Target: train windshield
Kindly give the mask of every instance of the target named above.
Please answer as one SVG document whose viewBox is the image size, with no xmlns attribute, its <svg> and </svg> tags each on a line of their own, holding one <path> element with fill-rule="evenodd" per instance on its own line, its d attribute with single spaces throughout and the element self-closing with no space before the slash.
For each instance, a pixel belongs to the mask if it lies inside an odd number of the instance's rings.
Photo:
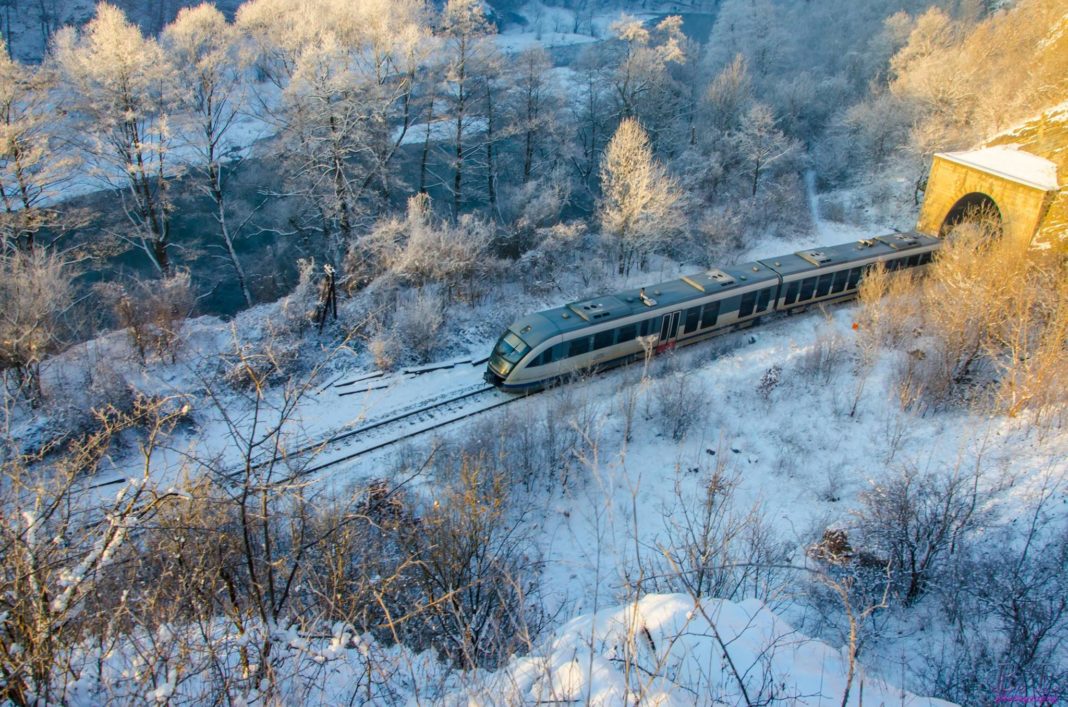
<svg viewBox="0 0 1068 707">
<path fill-rule="evenodd" d="M 495 353 L 509 363 L 515 364 L 528 352 L 530 347 L 511 331 L 507 331 L 498 342 L 496 348 Z"/>
</svg>

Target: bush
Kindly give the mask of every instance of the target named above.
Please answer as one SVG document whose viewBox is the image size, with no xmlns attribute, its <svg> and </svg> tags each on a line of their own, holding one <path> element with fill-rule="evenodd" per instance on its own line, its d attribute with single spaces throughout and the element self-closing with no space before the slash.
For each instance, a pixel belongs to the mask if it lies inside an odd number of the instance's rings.
<svg viewBox="0 0 1068 707">
<path fill-rule="evenodd" d="M 185 320 L 191 313 L 196 299 L 191 286 L 190 273 L 186 270 L 180 270 L 156 280 L 137 280 L 127 286 L 116 284 L 99 288 L 104 298 L 110 302 L 120 326 L 128 330 L 131 344 L 137 352 L 142 363 L 147 362 L 148 353 L 154 353 L 161 359 L 167 358 L 174 364 L 181 344 L 180 330 Z"/>
<path fill-rule="evenodd" d="M 906 604 L 914 602 L 927 588 L 930 581 L 944 566 L 949 555 L 968 531 L 977 526 L 980 517 L 977 511 L 979 501 L 978 466 L 974 475 L 963 474 L 959 468 L 950 474 L 923 472 L 911 467 L 906 467 L 884 482 L 873 483 L 870 489 L 860 494 L 861 507 L 854 513 L 855 527 L 864 550 L 888 561 L 896 590 Z"/>
<path fill-rule="evenodd" d="M 704 421 L 709 401 L 707 387 L 701 382 L 694 380 L 693 375 L 682 371 L 671 371 L 656 383 L 656 391 L 653 395 L 656 401 L 656 413 L 657 423 L 661 431 L 676 441 L 682 440 L 691 429 Z"/>
<path fill-rule="evenodd" d="M 412 561 L 409 577 L 421 593 L 418 605 L 425 608 L 410 624 L 444 657 L 461 667 L 497 667 L 513 654 L 530 648 L 542 621 L 535 603 L 538 593 L 538 563 L 531 558 L 531 550 L 509 498 L 509 487 L 502 475 L 493 472 L 482 459 L 465 456 L 455 462 L 454 479 L 440 486 L 434 498 L 420 511 L 420 521 L 400 540 Z"/>
<path fill-rule="evenodd" d="M 903 367 L 902 400 L 910 404 L 919 398 L 930 404 L 942 405 L 961 400 L 974 400 L 1014 416 L 1028 409 L 1038 418 L 1068 403 L 1068 387 L 1056 383 L 1068 374 L 1068 262 L 1053 252 L 1037 250 L 997 237 L 992 224 L 982 222 L 959 228 L 944 242 L 926 276 L 917 284 L 909 275 L 885 273 L 880 267 L 869 272 L 861 286 L 860 335 L 868 348 L 907 346 L 915 362 Z"/>
<path fill-rule="evenodd" d="M 44 359 L 62 346 L 61 316 L 71 301 L 70 277 L 63 262 L 56 256 L 40 250 L 28 253 L 14 251 L 0 255 L 0 371 L 14 370 L 18 384 L 32 401 L 39 401 L 42 396 L 39 368 Z"/>
<path fill-rule="evenodd" d="M 410 284 L 419 287 L 434 283 L 442 285 L 446 301 L 456 298 L 475 302 L 482 296 L 482 280 L 499 269 L 498 264 L 489 254 L 494 234 L 493 225 L 465 213 L 455 224 L 435 219 L 428 195 L 418 193 L 409 200 L 405 220 L 390 217 L 380 222 L 371 233 L 349 248 L 345 261 L 345 275 L 353 289 L 388 271 L 394 272 Z"/>
<path fill-rule="evenodd" d="M 392 338 L 399 343 L 398 347 L 403 353 L 413 355 L 418 363 L 427 363 L 440 343 L 439 333 L 443 325 L 445 305 L 444 299 L 436 288 L 422 288 L 413 293 L 408 293 L 399 299 L 393 321 Z M 384 350 L 380 348 L 379 354 L 385 354 Z"/>
</svg>

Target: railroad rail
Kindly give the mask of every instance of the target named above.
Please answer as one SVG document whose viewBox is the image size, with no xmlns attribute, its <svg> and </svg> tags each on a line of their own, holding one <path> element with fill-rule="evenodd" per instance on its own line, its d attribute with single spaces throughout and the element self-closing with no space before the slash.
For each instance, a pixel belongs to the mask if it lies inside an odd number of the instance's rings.
<svg viewBox="0 0 1068 707">
<path fill-rule="evenodd" d="M 285 483 L 348 462 L 365 455 L 522 399 L 518 396 L 503 393 L 492 386 L 484 385 L 471 390 L 467 390 L 405 410 L 314 442 L 306 443 L 294 449 L 254 463 L 250 469 L 255 470 L 283 461 L 289 461 L 310 455 L 328 455 L 331 448 L 339 447 L 340 454 L 301 468 L 278 483 Z M 375 433 L 372 439 L 352 451 L 347 449 L 367 438 L 369 433 Z M 244 472 L 240 471 L 226 475 L 234 480 Z M 483 404 L 475 402 L 481 397 L 487 401 Z M 396 427 L 401 430 L 392 432 Z"/>
</svg>

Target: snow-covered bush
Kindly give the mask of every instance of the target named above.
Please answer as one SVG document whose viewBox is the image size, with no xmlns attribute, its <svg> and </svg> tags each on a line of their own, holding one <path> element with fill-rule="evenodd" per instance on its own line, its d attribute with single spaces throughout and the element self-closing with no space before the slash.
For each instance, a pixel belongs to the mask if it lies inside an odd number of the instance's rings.
<svg viewBox="0 0 1068 707">
<path fill-rule="evenodd" d="M 401 343 L 392 331 L 384 328 L 379 328 L 376 332 L 372 334 L 367 343 L 368 350 L 371 355 L 375 368 L 385 371 L 393 370 L 402 354 L 402 347 Z"/>
<path fill-rule="evenodd" d="M 303 335 L 314 319 L 319 298 L 317 283 L 318 272 L 314 258 L 298 260 L 298 283 L 291 292 L 280 301 L 280 315 L 273 329 L 278 334 L 298 337 Z"/>
<path fill-rule="evenodd" d="M 556 274 L 579 267 L 584 281 L 587 285 L 593 278 L 589 273 L 595 263 L 583 256 L 592 239 L 583 221 L 568 221 L 535 232 L 536 245 L 524 253 L 510 269 L 514 274 L 514 279 L 522 283 L 528 291 L 538 293 L 550 291 L 556 284 Z"/>
<path fill-rule="evenodd" d="M 64 263 L 57 255 L 38 249 L 30 252 L 10 251 L 0 253 L 0 369 L 7 384 L 9 371 L 14 374 L 14 386 L 34 402 L 39 401 L 43 394 L 40 377 L 40 365 L 47 356 L 57 351 L 61 346 L 63 330 L 61 316 L 72 300 L 70 274 Z"/>
<path fill-rule="evenodd" d="M 731 467 L 722 447 L 716 457 L 703 453 L 695 463 L 677 470 L 673 500 L 663 509 L 664 536 L 659 545 L 662 555 L 657 561 L 654 584 L 658 591 L 682 591 L 696 598 L 711 596 L 738 601 L 755 598 L 773 605 L 780 601 L 784 590 L 795 578 L 794 573 L 780 569 L 789 563 L 788 545 L 778 537 L 759 506 L 741 508 L 734 494 L 741 480 L 738 470 Z"/>
<path fill-rule="evenodd" d="M 506 215 L 506 219 L 512 223 L 511 233 L 505 240 L 504 254 L 516 258 L 520 257 L 538 242 L 537 234 L 540 230 L 550 228 L 557 224 L 565 206 L 567 206 L 571 193 L 571 185 L 568 176 L 564 170 L 558 168 L 542 178 L 533 180 L 519 186 L 511 193 L 505 193 L 503 210 Z"/>
<path fill-rule="evenodd" d="M 913 603 L 925 592 L 932 581 L 945 567 L 949 558 L 968 532 L 977 527 L 981 521 L 983 493 L 978 484 L 978 467 L 971 473 L 959 468 L 949 472 L 921 471 L 909 465 L 887 479 L 872 483 L 871 488 L 860 494 L 861 506 L 854 513 L 857 541 L 863 549 L 884 560 L 888 564 L 895 591 L 905 605 Z"/>
<path fill-rule="evenodd" d="M 436 218 L 432 211 L 430 199 L 426 194 L 418 194 L 409 199 L 406 218 L 386 217 L 368 234 L 349 247 L 345 260 L 345 273 L 351 288 L 357 288 L 389 270 L 417 288 L 433 283 L 443 285 L 446 300 L 478 301 L 482 295 L 485 278 L 496 274 L 500 267 L 490 253 L 495 231 L 490 223 L 467 213 L 453 223 Z"/>
<path fill-rule="evenodd" d="M 655 421 L 660 430 L 676 441 L 681 441 L 694 427 L 699 428 L 707 413 L 708 392 L 703 383 L 696 381 L 686 371 L 672 370 L 655 383 L 655 391 L 652 395 L 656 402 Z"/>
<path fill-rule="evenodd" d="M 112 283 L 98 287 L 97 292 L 106 301 L 110 303 L 120 327 L 125 328 L 129 334 L 131 345 L 137 352 L 142 362 L 147 363 L 149 354 L 154 353 L 160 358 L 175 362 L 182 344 L 181 329 L 185 320 L 191 313 L 195 303 L 189 270 L 178 270 L 173 273 L 154 280 L 137 280 L 127 285 Z"/>
<path fill-rule="evenodd" d="M 432 287 L 426 287 L 400 297 L 394 313 L 391 337 L 396 340 L 402 352 L 413 357 L 419 364 L 428 362 L 436 349 L 441 345 L 439 334 L 442 328 L 445 314 L 444 299 L 439 291 Z"/>
<path fill-rule="evenodd" d="M 299 339 L 283 336 L 274 336 L 269 334 L 256 342 L 244 342 L 236 341 L 231 351 L 220 354 L 221 377 L 224 383 L 237 390 L 247 390 L 260 386 L 273 386 L 283 383 L 291 377 L 299 365 L 301 348 Z"/>
</svg>

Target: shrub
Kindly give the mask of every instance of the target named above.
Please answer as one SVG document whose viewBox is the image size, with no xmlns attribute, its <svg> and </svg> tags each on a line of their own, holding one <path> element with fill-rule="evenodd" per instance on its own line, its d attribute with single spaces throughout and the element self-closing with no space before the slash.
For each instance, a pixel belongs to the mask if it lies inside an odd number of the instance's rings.
<svg viewBox="0 0 1068 707">
<path fill-rule="evenodd" d="M 100 289 L 105 299 L 110 301 L 119 325 L 128 331 L 131 344 L 137 352 L 142 363 L 147 362 L 148 353 L 154 353 L 162 359 L 169 358 L 172 364 L 176 361 L 181 342 L 180 332 L 185 319 L 191 314 L 195 301 L 191 285 L 190 275 L 187 270 L 178 270 L 172 274 L 153 280 L 137 280 L 128 285 L 114 285 Z"/>
</svg>

